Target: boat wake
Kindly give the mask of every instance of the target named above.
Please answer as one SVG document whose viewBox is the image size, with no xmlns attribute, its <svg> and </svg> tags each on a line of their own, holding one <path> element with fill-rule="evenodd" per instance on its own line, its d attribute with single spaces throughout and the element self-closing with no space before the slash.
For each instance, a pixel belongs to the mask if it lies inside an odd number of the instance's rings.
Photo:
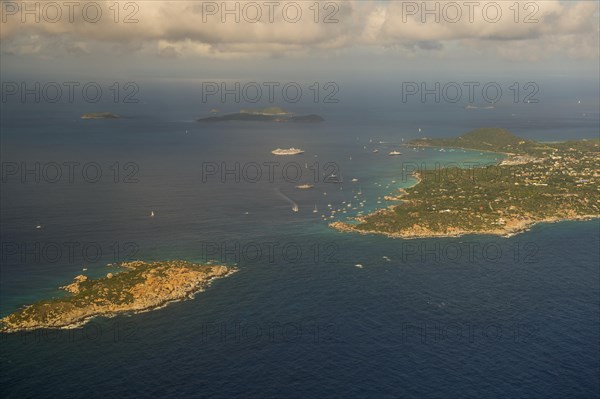
<svg viewBox="0 0 600 399">
<path fill-rule="evenodd" d="M 275 190 L 278 194 L 279 195 L 286 200 L 292 205 L 292 211 L 297 212 L 299 211 L 299 208 L 297 203 L 295 202 L 290 198 L 281 192 L 279 188 L 276 188 Z"/>
</svg>

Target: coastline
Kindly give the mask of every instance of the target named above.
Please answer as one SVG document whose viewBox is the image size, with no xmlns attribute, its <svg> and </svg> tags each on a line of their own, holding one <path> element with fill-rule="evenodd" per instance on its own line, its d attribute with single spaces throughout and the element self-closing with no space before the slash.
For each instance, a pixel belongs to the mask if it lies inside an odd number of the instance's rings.
<svg viewBox="0 0 600 399">
<path fill-rule="evenodd" d="M 39 305 L 39 303 L 28 305 L 1 319 L 0 333 L 12 333 L 42 329 L 65 330 L 79 328 L 98 317 L 112 318 L 121 315 L 144 313 L 164 308 L 173 303 L 195 298 L 196 294 L 203 292 L 217 279 L 228 277 L 238 271 L 238 269 L 224 266 L 211 265 L 200 267 L 210 268 L 210 274 L 190 269 L 201 265 L 189 264 L 187 269 L 182 271 L 182 276 L 187 278 L 176 287 L 172 280 L 156 283 L 155 279 L 150 283 L 143 282 L 131 286 L 131 291 L 135 291 L 140 294 L 133 302 L 126 305 L 115 305 L 110 303 L 101 307 L 91 300 L 84 308 L 77 308 L 79 314 L 67 311 L 61 316 L 46 322 L 35 322 L 27 321 L 19 323 L 9 320 L 13 316 Z M 71 298 L 66 297 L 65 303 Z M 142 262 L 136 261 L 143 265 L 147 265 Z M 144 291 L 146 287 L 150 292 Z M 191 276 L 191 281 L 186 279 Z M 165 262 L 168 268 L 169 263 Z"/>
<path fill-rule="evenodd" d="M 363 235 L 382 235 L 389 238 L 406 239 L 443 238 L 453 238 L 471 235 L 480 235 L 499 236 L 503 238 L 509 238 L 528 231 L 534 226 L 538 224 L 545 224 L 558 223 L 568 221 L 588 221 L 600 219 L 600 215 L 583 215 L 566 218 L 550 218 L 538 220 L 528 220 L 520 221 L 517 226 L 507 229 L 498 229 L 478 231 L 470 231 L 458 229 L 452 233 L 427 231 L 423 229 L 418 232 L 388 232 L 376 230 L 363 230 L 357 229 L 352 225 L 339 221 L 331 223 L 328 226 L 342 233 L 357 233 Z M 385 211 L 387 209 L 383 209 L 375 212 Z M 361 218 L 355 218 L 359 222 Z"/>
<path fill-rule="evenodd" d="M 523 155 L 520 154 L 505 152 L 488 150 L 468 148 L 455 146 L 447 146 L 429 145 L 419 144 L 417 143 L 413 144 L 405 143 L 400 146 L 407 147 L 432 148 L 456 149 L 467 151 L 476 152 L 484 152 L 494 154 L 504 155 L 508 157 Z"/>
<path fill-rule="evenodd" d="M 600 214 L 576 214 L 539 218 L 528 217 L 511 219 L 506 221 L 503 226 L 479 230 L 468 230 L 456 227 L 448 226 L 445 231 L 434 231 L 415 224 L 411 227 L 392 232 L 371 229 L 365 230 L 357 228 L 370 217 L 377 215 L 385 215 L 403 204 L 395 204 L 374 211 L 366 215 L 349 219 L 347 222 L 337 221 L 328 224 L 329 227 L 343 233 L 356 233 L 364 235 L 373 234 L 382 235 L 391 238 L 411 239 L 430 238 L 441 238 L 458 237 L 470 235 L 490 235 L 508 238 L 530 230 L 534 225 L 546 223 L 556 223 L 566 221 L 587 221 L 600 218 Z M 451 148 L 477 152 L 484 152 L 502 155 L 506 157 L 495 164 L 500 165 L 512 165 L 512 159 L 519 164 L 523 163 L 517 158 L 529 156 L 520 154 L 451 146 L 439 146 L 407 143 L 402 146 L 411 147 Z M 400 194 L 394 198 L 386 196 L 386 200 L 402 201 L 405 196 L 410 195 L 406 190 L 415 187 L 423 181 L 419 172 L 415 171 L 410 175 L 416 179 L 416 183 L 400 190 Z M 533 162 L 538 158 L 532 158 Z M 351 221 L 359 223 L 348 223 Z"/>
</svg>

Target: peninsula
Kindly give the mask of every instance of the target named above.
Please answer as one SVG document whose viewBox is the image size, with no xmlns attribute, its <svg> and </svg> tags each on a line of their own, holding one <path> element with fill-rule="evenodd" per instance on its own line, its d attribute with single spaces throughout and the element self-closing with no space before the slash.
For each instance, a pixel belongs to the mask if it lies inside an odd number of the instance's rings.
<svg viewBox="0 0 600 399">
<path fill-rule="evenodd" d="M 481 128 L 452 139 L 420 139 L 409 142 L 406 146 L 423 146 L 450 147 L 503 153 L 509 156 L 499 164 L 472 168 L 439 168 L 431 170 L 419 170 L 413 174 L 417 181 L 414 186 L 401 190 L 397 197 L 391 198 L 399 203 L 365 216 L 345 222 L 333 222 L 330 226 L 341 231 L 368 234 L 382 234 L 390 237 L 413 238 L 458 236 L 470 234 L 487 234 L 509 236 L 525 230 L 537 223 L 567 220 L 585 220 L 600 217 L 600 139 L 546 143 L 522 139 L 503 129 L 495 128 Z"/>
<path fill-rule="evenodd" d="M 94 280 L 82 275 L 77 276 L 72 283 L 61 288 L 70 293 L 65 296 L 41 301 L 25 307 L 1 319 L 0 332 L 13 332 L 46 328 L 72 328 L 84 324 L 92 318 L 100 316 L 110 317 L 122 313 L 147 311 L 161 307 L 170 302 L 191 298 L 195 293 L 203 291 L 213 279 L 225 277 L 237 270 L 223 266 L 194 264 L 190 262 L 173 260 L 151 263 L 136 261 L 121 264 L 122 272 L 108 273 L 106 277 Z"/>
</svg>

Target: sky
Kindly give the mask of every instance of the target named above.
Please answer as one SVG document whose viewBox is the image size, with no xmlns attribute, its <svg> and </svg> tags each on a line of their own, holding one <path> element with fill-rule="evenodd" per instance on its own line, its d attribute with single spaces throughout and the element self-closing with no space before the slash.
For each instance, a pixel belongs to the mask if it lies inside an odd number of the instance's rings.
<svg viewBox="0 0 600 399">
<path fill-rule="evenodd" d="M 2 0 L 0 34 L 1 71 L 3 78 L 78 79 L 135 79 L 160 83 L 226 79 L 322 79 L 355 82 L 374 80 L 380 81 L 401 75 L 404 80 L 423 77 L 459 77 L 464 79 L 509 78 L 513 76 L 597 82 L 599 69 L 599 3 L 595 1 L 340 1 L 128 1 L 62 1 L 15 2 Z"/>
</svg>

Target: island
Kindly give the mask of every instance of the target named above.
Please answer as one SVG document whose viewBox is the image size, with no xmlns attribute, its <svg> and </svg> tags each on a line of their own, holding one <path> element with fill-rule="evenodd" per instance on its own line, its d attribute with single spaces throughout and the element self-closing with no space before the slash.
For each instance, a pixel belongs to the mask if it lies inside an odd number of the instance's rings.
<svg viewBox="0 0 600 399">
<path fill-rule="evenodd" d="M 473 234 L 486 234 L 510 236 L 526 230 L 536 223 L 570 220 L 589 220 L 600 216 L 600 139 L 544 143 L 523 139 L 501 128 L 480 128 L 455 138 L 445 139 L 433 139 L 425 138 L 411 141 L 406 146 L 448 147 L 503 153 L 507 158 L 496 165 L 468 168 L 440 168 L 433 170 L 419 170 L 412 173 L 417 183 L 406 189 L 401 189 L 398 195 L 385 198 L 399 203 L 352 220 L 332 222 L 330 226 L 340 231 L 367 234 L 382 234 L 390 237 L 407 238 L 443 237 Z"/>
<path fill-rule="evenodd" d="M 24 307 L 0 320 L 0 332 L 14 332 L 39 329 L 60 329 L 77 327 L 98 316 L 112 317 L 118 314 L 154 310 L 171 302 L 192 298 L 194 294 L 203 291 L 214 279 L 226 277 L 237 270 L 223 265 L 204 265 L 178 260 L 155 262 L 132 261 L 120 264 L 122 271 L 108 274 L 104 277 L 94 280 L 82 275 L 77 276 L 72 283 L 60 288 L 68 291 L 68 295 L 41 301 Z"/>
<path fill-rule="evenodd" d="M 197 122 L 214 122 L 237 121 L 266 122 L 283 122 L 306 123 L 316 123 L 325 121 L 321 116 L 315 114 L 305 115 L 295 115 L 286 111 L 279 107 L 267 107 L 269 108 L 257 109 L 243 109 L 236 113 L 227 114 L 220 116 L 211 116 L 198 119 Z"/>
</svg>

